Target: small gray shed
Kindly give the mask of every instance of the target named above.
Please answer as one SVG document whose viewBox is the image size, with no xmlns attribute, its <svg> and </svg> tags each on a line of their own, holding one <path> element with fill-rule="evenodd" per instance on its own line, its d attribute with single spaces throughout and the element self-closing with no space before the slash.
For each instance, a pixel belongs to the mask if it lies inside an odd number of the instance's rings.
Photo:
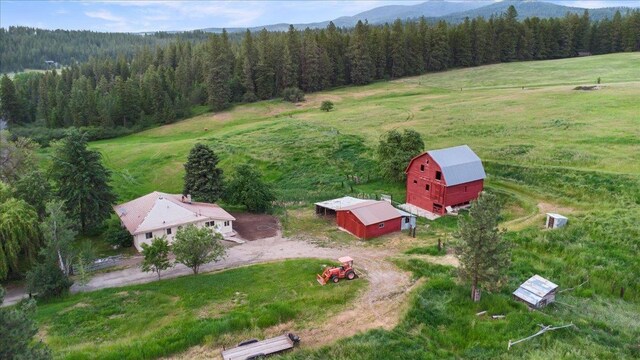
<svg viewBox="0 0 640 360">
<path fill-rule="evenodd" d="M 513 292 L 513 295 L 516 300 L 521 301 L 529 305 L 530 308 L 541 308 L 555 301 L 555 297 L 558 287 L 556 284 L 536 274 L 521 285 L 517 290 Z"/>
<path fill-rule="evenodd" d="M 546 214 L 547 216 L 545 226 L 547 228 L 552 229 L 564 227 L 567 223 L 568 222 L 568 218 L 564 216 L 554 213 L 548 213 Z"/>
</svg>

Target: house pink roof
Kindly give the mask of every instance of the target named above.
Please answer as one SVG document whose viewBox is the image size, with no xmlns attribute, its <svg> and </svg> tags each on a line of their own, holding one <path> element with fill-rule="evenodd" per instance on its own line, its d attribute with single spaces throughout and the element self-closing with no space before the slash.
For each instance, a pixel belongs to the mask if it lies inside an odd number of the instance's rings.
<svg viewBox="0 0 640 360">
<path fill-rule="evenodd" d="M 113 207 L 116 213 L 120 218 L 123 224 L 131 234 L 135 234 L 148 231 L 207 220 L 232 221 L 236 219 L 216 204 L 197 202 L 187 203 L 182 201 L 183 195 L 160 193 L 162 192 L 152 192 L 152 193 L 122 204 Z"/>
<path fill-rule="evenodd" d="M 389 203 L 385 201 L 379 201 L 371 200 L 341 208 L 337 211 L 350 211 L 366 226 L 398 218 L 403 215 L 398 210 Z"/>
</svg>

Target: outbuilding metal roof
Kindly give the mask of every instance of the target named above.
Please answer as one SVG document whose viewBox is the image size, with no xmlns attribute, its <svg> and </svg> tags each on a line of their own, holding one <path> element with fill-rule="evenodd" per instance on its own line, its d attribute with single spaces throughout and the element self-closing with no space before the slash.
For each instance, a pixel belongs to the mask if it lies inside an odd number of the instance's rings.
<svg viewBox="0 0 640 360">
<path fill-rule="evenodd" d="M 344 207 L 339 210 L 349 210 L 366 226 L 390 220 L 402 217 L 403 215 L 397 209 L 387 202 L 383 201 L 376 201 L 370 200 L 365 202 L 353 205 L 348 207 Z"/>
<path fill-rule="evenodd" d="M 486 178 L 486 175 L 480 158 L 466 145 L 459 146 L 436 150 L 432 150 L 427 152 L 441 168 L 443 173 L 445 182 L 447 186 L 451 186 L 465 183 Z"/>
<path fill-rule="evenodd" d="M 554 218 L 559 219 L 563 219 L 568 220 L 568 218 L 562 215 L 555 213 L 546 213 L 546 215 L 547 215 Z"/>
<path fill-rule="evenodd" d="M 315 203 L 315 205 L 319 206 L 333 210 L 338 210 L 354 205 L 368 202 L 371 200 L 360 199 L 348 196 L 338 198 L 321 202 Z"/>
<path fill-rule="evenodd" d="M 533 305 L 537 305 L 544 297 L 553 291 L 558 288 L 558 285 L 536 274 L 521 285 L 513 294 L 519 298 Z"/>
<path fill-rule="evenodd" d="M 235 220 L 235 218 L 220 207 L 215 204 L 196 202 L 182 202 L 182 195 L 169 194 L 158 192 L 154 192 L 123 204 L 117 205 L 113 207 L 123 224 L 132 235 L 153 230 L 186 224 L 209 219 L 218 220 Z"/>
</svg>

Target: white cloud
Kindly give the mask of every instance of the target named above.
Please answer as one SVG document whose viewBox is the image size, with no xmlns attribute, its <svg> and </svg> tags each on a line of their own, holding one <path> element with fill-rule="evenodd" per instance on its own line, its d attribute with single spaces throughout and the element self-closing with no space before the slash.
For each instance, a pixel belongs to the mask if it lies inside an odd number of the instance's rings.
<svg viewBox="0 0 640 360">
<path fill-rule="evenodd" d="M 114 15 L 110 11 L 102 9 L 103 10 L 91 11 L 85 11 L 84 14 L 89 17 L 94 18 L 115 22 L 123 22 L 126 20 L 123 17 Z"/>
</svg>

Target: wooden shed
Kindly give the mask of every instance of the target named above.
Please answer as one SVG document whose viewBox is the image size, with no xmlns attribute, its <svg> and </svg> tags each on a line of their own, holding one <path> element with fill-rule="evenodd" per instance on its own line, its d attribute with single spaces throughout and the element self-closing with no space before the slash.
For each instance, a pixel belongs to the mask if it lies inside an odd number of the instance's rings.
<svg viewBox="0 0 640 360">
<path fill-rule="evenodd" d="M 447 207 L 455 207 L 465 205 L 478 197 L 483 188 L 483 182 L 486 176 L 481 160 L 467 145 L 428 151 L 412 159 L 405 171 L 407 175 L 406 192 L 406 203 L 439 215 L 444 215 Z"/>
<path fill-rule="evenodd" d="M 368 239 L 376 237 L 401 230 L 403 215 L 395 208 L 387 202 L 371 200 L 341 208 L 337 212 L 337 223 L 339 227 L 362 239 Z"/>
<path fill-rule="evenodd" d="M 534 309 L 541 308 L 555 301 L 555 297 L 558 287 L 559 286 L 546 279 L 536 274 L 523 283 L 518 289 L 513 292 L 513 295 L 516 300 L 526 303 L 529 307 Z"/>
</svg>

